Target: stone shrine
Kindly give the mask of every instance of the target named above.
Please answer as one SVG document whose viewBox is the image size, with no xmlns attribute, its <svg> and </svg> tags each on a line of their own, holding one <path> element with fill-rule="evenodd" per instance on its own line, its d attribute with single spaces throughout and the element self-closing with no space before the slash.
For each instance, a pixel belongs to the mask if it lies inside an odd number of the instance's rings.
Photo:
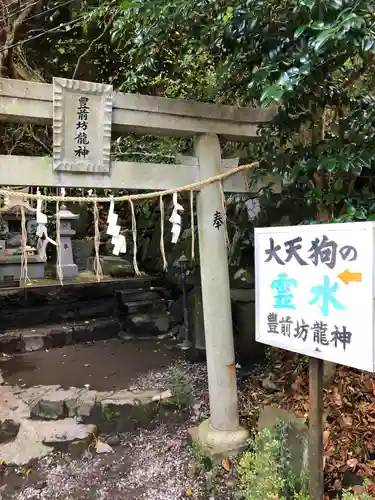
<svg viewBox="0 0 375 500">
<path fill-rule="evenodd" d="M 5 200 L 5 206 L 10 208 L 2 213 L 1 227 L 0 264 L 0 281 L 19 281 L 21 273 L 21 255 L 22 251 L 21 246 L 22 233 L 20 209 L 20 204 L 16 205 L 16 200 Z M 35 213 L 35 211 L 26 203 L 17 198 L 17 203 L 22 203 L 24 207 L 26 220 L 26 224 L 28 232 L 27 237 L 27 272 L 29 279 L 43 279 L 45 274 L 45 259 L 38 253 L 33 240 L 33 235 L 30 231 Z"/>
<path fill-rule="evenodd" d="M 71 228 L 71 222 L 80 216 L 69 211 L 65 205 L 62 205 L 59 212 L 60 220 L 60 241 L 61 263 L 63 278 L 75 278 L 79 275 L 78 267 L 73 260 L 72 243 L 71 238 L 75 235 L 75 231 Z M 56 266 L 54 266 L 54 274 L 57 274 Z"/>
</svg>

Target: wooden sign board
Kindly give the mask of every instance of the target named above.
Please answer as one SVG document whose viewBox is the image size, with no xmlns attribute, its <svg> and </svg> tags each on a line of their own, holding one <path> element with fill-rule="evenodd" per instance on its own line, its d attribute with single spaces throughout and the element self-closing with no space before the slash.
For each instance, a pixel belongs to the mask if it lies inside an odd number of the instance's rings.
<svg viewBox="0 0 375 500">
<path fill-rule="evenodd" d="M 109 174 L 110 170 L 111 133 L 113 89 L 111 85 L 58 78 L 53 78 L 53 167 L 55 171 Z"/>
<path fill-rule="evenodd" d="M 371 222 L 340 224 L 318 224 L 305 226 L 260 228 L 255 229 L 256 287 L 256 335 L 257 341 L 276 347 L 352 367 L 373 372 L 375 363 L 374 324 L 374 258 L 375 224 Z"/>
</svg>

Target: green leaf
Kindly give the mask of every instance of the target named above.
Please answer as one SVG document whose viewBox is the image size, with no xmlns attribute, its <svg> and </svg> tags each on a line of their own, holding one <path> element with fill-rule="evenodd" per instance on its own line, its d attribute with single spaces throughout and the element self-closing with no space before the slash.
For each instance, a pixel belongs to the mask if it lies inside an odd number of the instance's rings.
<svg viewBox="0 0 375 500">
<path fill-rule="evenodd" d="M 284 92 L 284 90 L 280 85 L 276 84 L 266 88 L 266 89 L 262 94 L 260 100 L 262 104 L 268 104 L 273 101 L 277 101 L 276 102 L 280 101 L 283 96 Z"/>
<path fill-rule="evenodd" d="M 321 161 L 320 169 L 325 170 L 329 172 L 333 172 L 337 170 L 338 163 L 336 158 L 324 158 L 322 162 Z"/>
<path fill-rule="evenodd" d="M 350 168 L 350 170 L 354 175 L 359 176 L 362 172 L 362 166 L 358 163 L 360 162 L 355 162 L 357 163 L 351 163 Z"/>
<path fill-rule="evenodd" d="M 313 47 L 316 52 L 318 52 L 322 48 L 325 43 L 332 39 L 336 31 L 334 30 L 326 30 L 319 34 L 315 41 L 314 40 Z"/>
<path fill-rule="evenodd" d="M 368 222 L 369 221 L 375 221 L 375 213 L 371 214 L 367 217 Z"/>
<path fill-rule="evenodd" d="M 297 39 L 303 34 L 308 27 L 310 25 L 306 25 L 298 27 L 294 34 L 294 38 Z"/>
<path fill-rule="evenodd" d="M 137 2 L 131 1 L 125 1 L 121 3 L 120 6 L 121 9 L 127 9 L 141 5 Z"/>
<path fill-rule="evenodd" d="M 315 0 L 300 0 L 300 5 L 308 7 L 310 9 L 312 9 L 315 5 Z"/>
<path fill-rule="evenodd" d="M 356 208 L 352 205 L 348 205 L 347 210 L 347 214 L 350 216 L 354 216 L 356 212 Z"/>
<path fill-rule="evenodd" d="M 223 20 L 226 25 L 232 18 L 233 16 L 233 7 L 229 6 L 228 6 L 225 14 Z"/>
</svg>

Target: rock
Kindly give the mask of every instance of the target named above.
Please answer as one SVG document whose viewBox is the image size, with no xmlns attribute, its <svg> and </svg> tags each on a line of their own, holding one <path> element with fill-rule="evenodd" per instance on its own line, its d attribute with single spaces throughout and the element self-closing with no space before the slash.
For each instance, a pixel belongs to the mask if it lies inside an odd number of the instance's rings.
<svg viewBox="0 0 375 500">
<path fill-rule="evenodd" d="M 266 378 L 262 380 L 262 387 L 267 390 L 271 392 L 276 392 L 278 389 L 276 385 L 270 378 L 271 377 L 266 377 Z"/>
<path fill-rule="evenodd" d="M 71 416 L 75 415 L 79 418 L 89 417 L 92 413 L 94 409 L 96 402 L 96 397 L 97 393 L 93 390 L 82 391 L 82 392 L 79 396 L 76 407 L 71 409 Z"/>
<path fill-rule="evenodd" d="M 236 270 L 235 268 L 230 268 L 230 274 L 231 288 L 254 288 L 255 281 L 254 274 L 254 270 L 250 268 L 241 268 Z"/>
<path fill-rule="evenodd" d="M 236 350 L 239 354 L 239 360 L 247 364 L 261 361 L 264 356 L 264 345 L 256 341 L 255 297 L 255 291 L 252 289 L 231 289 L 231 297 L 232 313 L 235 337 L 235 344 Z"/>
<path fill-rule="evenodd" d="M 6 443 L 11 441 L 15 439 L 18 434 L 20 426 L 20 423 L 15 421 L 11 419 L 6 419 L 0 423 L 0 443 Z"/>
<path fill-rule="evenodd" d="M 93 439 L 96 432 L 96 426 L 92 425 L 83 425 L 79 424 L 73 419 L 67 419 L 56 421 L 38 421 L 27 419 L 22 419 L 18 435 L 14 441 L 0 445 L 0 457 L 6 464 L 25 465 L 31 461 L 39 459 L 53 452 L 53 449 L 66 453 L 72 453 L 74 457 L 80 456 L 87 448 Z"/>
<path fill-rule="evenodd" d="M 133 328 L 141 332 L 148 333 L 162 334 L 168 332 L 170 328 L 170 317 L 164 313 L 158 314 L 141 314 L 132 316 L 129 320 L 133 325 L 129 328 Z"/>
<path fill-rule="evenodd" d="M 79 271 L 85 271 L 87 266 L 87 262 L 93 253 L 94 247 L 94 239 L 82 239 L 84 240 L 77 239 L 73 239 L 72 242 L 73 259 L 77 266 Z M 75 221 L 72 223 L 74 228 Z M 81 216 L 78 220 L 81 221 Z"/>
<path fill-rule="evenodd" d="M 47 486 L 47 481 L 43 480 L 45 481 L 40 481 L 34 485 L 33 486 L 34 489 L 39 490 L 45 489 Z"/>
<path fill-rule="evenodd" d="M 258 424 L 259 430 L 266 428 L 272 430 L 280 421 L 290 425 L 287 432 L 287 443 L 291 456 L 290 464 L 292 472 L 298 477 L 300 477 L 307 472 L 308 446 L 308 430 L 304 419 L 299 419 L 292 414 L 280 409 L 267 406 L 265 406 L 260 413 Z"/>
<path fill-rule="evenodd" d="M 50 392 L 55 391 L 61 388 L 61 386 L 55 385 L 53 386 L 35 386 L 23 389 L 17 388 L 13 388 L 13 393 L 16 395 L 25 403 L 31 408 L 37 404 L 43 396 Z"/>
<path fill-rule="evenodd" d="M 42 436 L 42 442 L 46 445 L 62 451 L 71 451 L 79 443 L 87 445 L 93 440 L 97 430 L 96 425 L 87 425 L 79 424 L 73 419 L 65 419 L 57 422 L 39 422 Z M 70 445 L 74 445 L 71 449 Z"/>
<path fill-rule="evenodd" d="M 77 406 L 77 401 L 82 390 L 76 388 L 72 388 L 69 390 L 60 390 L 49 392 L 42 397 L 36 405 L 31 408 L 31 416 L 49 420 L 56 420 L 63 417 L 74 414 L 73 406 Z"/>
<path fill-rule="evenodd" d="M 5 381 L 4 380 L 3 376 L 2 375 L 0 371 L 0 385 L 3 385 Z"/>
<path fill-rule="evenodd" d="M 117 435 L 111 435 L 107 437 L 106 442 L 108 445 L 112 447 L 119 446 L 121 443 L 120 437 Z"/>
<path fill-rule="evenodd" d="M 107 443 L 105 443 L 99 440 L 97 440 L 96 445 L 96 451 L 99 455 L 100 454 L 112 453 L 113 451 L 112 447 Z"/>
<path fill-rule="evenodd" d="M 104 274 L 109 276 L 118 278 L 123 277 L 134 276 L 134 268 L 132 262 L 128 261 L 121 257 L 113 256 L 106 256 L 100 258 L 102 269 Z M 94 263 L 94 258 L 89 258 L 89 269 L 93 269 Z"/>
<path fill-rule="evenodd" d="M 31 330 L 30 335 L 26 335 L 24 334 L 21 336 L 24 343 L 24 351 L 27 352 L 31 352 L 43 349 L 44 345 L 44 340 L 43 336 L 37 334 L 37 333 L 33 334 Z"/>
<path fill-rule="evenodd" d="M 159 394 L 152 397 L 152 401 L 158 401 L 172 398 L 172 394 L 170 390 L 167 390 Z"/>
</svg>

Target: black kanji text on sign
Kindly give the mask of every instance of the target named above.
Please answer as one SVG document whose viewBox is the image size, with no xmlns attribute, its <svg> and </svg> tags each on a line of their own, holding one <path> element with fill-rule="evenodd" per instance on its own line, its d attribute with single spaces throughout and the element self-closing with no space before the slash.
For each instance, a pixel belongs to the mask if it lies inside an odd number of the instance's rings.
<svg viewBox="0 0 375 500">
<path fill-rule="evenodd" d="M 351 262 L 357 260 L 358 252 L 354 246 L 350 245 L 345 245 L 341 247 L 333 240 L 329 239 L 326 235 L 314 239 L 309 242 L 298 236 L 283 243 L 283 251 L 281 245 L 277 243 L 273 237 L 269 237 L 269 246 L 264 252 L 266 257 L 264 261 L 266 263 L 273 261 L 278 264 L 283 266 L 291 261 L 295 261 L 301 266 L 306 266 L 310 263 L 316 266 L 322 264 L 326 265 L 329 269 L 334 269 L 337 263 L 338 254 L 343 261 Z M 300 255 L 304 248 L 308 253 L 308 262 Z"/>
</svg>

